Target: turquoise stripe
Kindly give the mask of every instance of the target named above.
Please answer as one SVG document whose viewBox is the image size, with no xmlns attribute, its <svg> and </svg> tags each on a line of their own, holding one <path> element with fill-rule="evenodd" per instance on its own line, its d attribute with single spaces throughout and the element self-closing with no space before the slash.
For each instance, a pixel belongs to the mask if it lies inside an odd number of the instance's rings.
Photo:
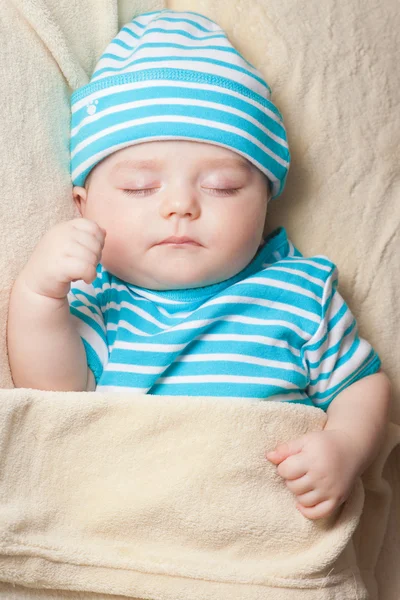
<svg viewBox="0 0 400 600">
<path fill-rule="evenodd" d="M 106 344 L 106 339 L 105 334 L 103 330 L 99 324 L 94 320 L 89 317 L 76 309 L 74 305 L 70 305 L 70 312 L 79 319 L 88 325 L 99 334 L 99 335 L 104 341 Z"/>
<path fill-rule="evenodd" d="M 353 356 L 358 348 L 360 344 L 360 339 L 356 338 L 347 352 L 335 361 L 335 370 L 342 366 L 350 360 Z M 327 380 L 332 376 L 332 372 L 330 371 L 326 373 L 320 373 L 316 379 L 310 381 L 310 385 L 316 385 L 320 381 Z M 323 366 L 324 359 L 318 362 L 321 364 L 321 368 L 325 368 Z M 337 350 L 331 353 L 330 355 L 333 355 L 337 353 Z M 336 345 L 340 348 L 340 343 Z M 340 354 L 337 355 L 340 356 Z"/>
<path fill-rule="evenodd" d="M 125 33 L 132 37 L 135 40 L 137 40 L 141 38 L 141 36 L 140 36 L 131 30 L 125 27 L 122 27 L 122 28 L 120 31 Z M 116 37 L 113 41 L 113 43 L 123 43 L 122 41 L 117 38 Z M 93 75 L 94 77 L 96 73 L 96 70 Z"/>
<path fill-rule="evenodd" d="M 319 368 L 324 360 L 330 356 L 336 353 L 340 350 L 344 338 L 350 333 L 351 333 L 356 326 L 356 322 L 354 320 L 353 323 L 342 332 L 341 331 L 341 336 L 338 342 L 326 350 L 319 360 L 315 362 L 308 361 L 309 368 L 314 369 Z M 329 338 L 329 333 L 326 333 L 321 339 L 321 343 L 318 343 L 318 350 L 322 343 Z M 306 352 L 310 350 L 308 346 Z"/>
<path fill-rule="evenodd" d="M 144 24 L 140 22 L 137 18 L 135 18 L 129 23 L 127 24 L 132 24 L 137 26 L 142 29 L 146 29 L 148 27 L 149 23 Z M 154 14 L 156 14 L 159 11 L 155 11 Z M 145 16 L 143 13 L 140 17 Z M 145 13 L 148 14 L 153 14 L 153 13 Z"/>
<path fill-rule="evenodd" d="M 322 409 L 322 410 L 326 411 L 331 403 L 336 397 L 340 393 L 347 387 L 363 378 L 378 372 L 381 367 L 381 362 L 378 356 L 375 354 L 373 360 L 363 368 L 359 369 L 357 373 L 353 375 L 351 379 L 349 378 L 342 387 L 335 392 L 330 399 L 324 402 L 314 402 L 315 406 Z"/>
<path fill-rule="evenodd" d="M 208 21 L 211 25 L 215 26 L 215 22 L 210 19 L 204 15 L 203 14 L 192 11 L 184 10 L 186 11 L 181 11 L 198 17 L 199 17 L 203 20 Z M 177 11 L 165 9 L 159 11 L 164 14 L 164 13 L 168 13 L 173 15 L 178 13 L 177 12 Z"/>
<path fill-rule="evenodd" d="M 181 87 L 177 89 L 167 85 L 134 90 L 134 96 L 135 102 L 141 102 L 158 98 L 169 99 L 181 99 L 184 103 L 188 100 L 215 102 L 217 105 L 231 107 L 249 115 L 274 134 L 285 142 L 286 136 L 283 126 L 263 111 L 245 100 L 217 90 L 205 90 L 198 88 Z M 107 116 L 103 112 L 117 105 L 122 113 L 120 118 L 124 118 L 125 105 L 132 104 L 132 90 L 128 91 L 116 92 L 104 98 L 99 99 L 95 122 L 98 128 L 102 127 L 103 119 Z M 90 124 L 83 124 L 79 132 L 72 139 L 71 151 L 82 137 L 87 137 L 86 133 Z M 73 115 L 73 126 L 88 117 L 86 105 Z M 288 152 L 285 146 L 285 152 L 288 160 Z M 201 107 L 202 111 L 207 110 Z"/>
<path fill-rule="evenodd" d="M 282 117 L 278 109 L 271 101 L 243 85 L 237 82 L 221 76 L 185 69 L 152 68 L 143 70 L 136 72 L 127 73 L 105 77 L 100 80 L 92 82 L 75 91 L 71 97 L 72 109 L 76 103 L 89 96 L 97 91 L 125 84 L 144 81 L 160 80 L 171 81 L 175 82 L 180 81 L 184 84 L 186 82 L 211 85 L 232 90 L 243 96 L 251 99 L 275 113 L 282 122 Z M 75 120 L 75 112 L 72 116 L 73 121 L 72 126 L 78 125 L 79 121 Z"/>
<path fill-rule="evenodd" d="M 125 50 L 132 51 L 132 47 L 122 40 L 116 38 L 110 45 L 111 46 L 117 46 Z M 118 57 L 110 52 L 107 52 L 102 55 L 101 59 L 106 58 L 112 58 L 116 60 L 124 60 L 128 57 Z"/>
<path fill-rule="evenodd" d="M 341 391 L 346 387 L 362 376 L 358 374 L 363 372 L 364 368 L 369 368 L 369 363 L 373 360 L 374 364 L 378 358 L 373 349 L 372 349 L 367 357 L 357 369 L 357 370 L 344 379 L 338 384 L 322 392 L 315 392 L 314 394 L 310 394 L 310 396 L 314 401 L 326 398 L 335 392 L 339 393 Z"/>
<path fill-rule="evenodd" d="M 193 341 L 193 336 L 189 336 L 184 340 L 177 339 L 167 342 L 163 340 L 154 341 L 146 339 L 140 340 L 144 343 L 149 344 L 185 343 L 184 350 L 162 351 L 140 349 L 136 350 L 116 348 L 113 351 L 113 361 L 120 362 L 132 361 L 132 364 L 149 365 L 153 365 L 153 360 L 155 365 L 164 364 L 163 356 L 169 356 L 172 361 L 181 354 L 185 354 L 189 351 L 193 354 L 220 354 L 228 352 L 242 354 L 259 357 L 269 360 L 290 363 L 294 362 L 302 369 L 301 360 L 288 349 L 277 346 L 267 342 L 264 343 L 252 341 L 246 341 L 238 337 L 237 340 L 222 341 L 206 340 L 199 340 Z M 119 341 L 132 341 L 132 337 L 125 339 L 123 333 L 119 331 L 118 336 Z M 234 334 L 235 330 L 231 328 L 229 334 Z M 135 337 L 135 342 L 138 343 L 139 339 Z"/>
<path fill-rule="evenodd" d="M 255 378 L 265 378 L 280 379 L 297 385 L 299 389 L 305 388 L 307 384 L 307 379 L 305 375 L 293 370 L 289 370 L 283 367 L 258 365 L 240 361 L 231 361 L 217 360 L 218 355 L 213 354 L 207 362 L 203 361 L 185 362 L 176 362 L 170 365 L 168 369 L 168 376 L 200 376 L 204 375 L 205 379 L 208 375 L 228 375 Z M 195 359 L 196 353 L 190 353 Z"/>
<path fill-rule="evenodd" d="M 93 348 L 88 343 L 85 339 L 81 338 L 85 349 L 88 367 L 90 368 L 94 376 L 96 385 L 98 384 L 103 373 L 103 366 L 99 357 Z"/>
<path fill-rule="evenodd" d="M 356 326 L 356 321 L 353 321 L 341 334 L 341 339 L 335 344 L 325 352 L 319 360 L 315 362 L 307 361 L 310 369 L 317 369 L 320 365 L 322 361 L 326 358 L 339 349 L 343 341 L 343 338 L 350 334 Z M 307 352 L 311 350 L 314 352 L 320 348 L 325 342 L 329 337 L 329 332 L 327 331 L 320 341 L 312 346 L 308 346 L 305 350 Z"/>
<path fill-rule="evenodd" d="M 151 34 L 152 33 L 160 33 L 164 36 L 173 35 L 181 35 L 190 39 L 194 40 L 221 39 L 226 39 L 226 35 L 224 33 L 218 34 L 212 34 L 205 36 L 200 37 L 189 33 L 184 30 L 176 29 L 167 29 L 152 27 L 142 36 Z"/>
<path fill-rule="evenodd" d="M 85 140 L 89 140 L 92 135 L 102 132 L 107 136 L 106 132 L 108 128 L 119 125 L 125 125 L 128 132 L 132 126 L 128 122 L 150 117 L 164 117 L 175 116 L 204 119 L 205 123 L 208 121 L 214 121 L 218 123 L 223 123 L 235 127 L 252 136 L 283 160 L 286 160 L 287 150 L 280 144 L 271 138 L 258 127 L 241 116 L 222 110 L 224 109 L 189 105 L 183 103 L 181 104 L 164 104 L 138 107 L 104 116 L 101 120 L 101 126 L 97 120 L 87 124 L 81 133 L 81 137 Z M 71 148 L 73 152 L 79 142 L 77 138 Z M 187 127 L 195 127 L 195 125 L 188 123 Z M 93 147 L 91 143 L 87 148 Z M 161 127 L 159 123 L 157 127 Z"/>
<path fill-rule="evenodd" d="M 159 17 L 155 20 L 158 22 L 160 21 L 173 22 L 184 22 L 194 26 L 199 30 L 205 32 L 209 32 L 210 30 L 204 27 L 198 23 L 196 21 L 180 17 L 175 18 L 167 17 Z M 164 31 L 169 31 L 167 30 L 161 30 Z"/>
<path fill-rule="evenodd" d="M 204 51 L 211 51 L 213 50 L 230 53 L 240 58 L 242 58 L 238 52 L 231 47 L 221 46 L 187 46 L 182 44 L 170 43 L 157 43 L 153 42 L 141 43 L 134 49 L 121 40 L 116 39 L 113 43 L 127 50 L 133 50 L 129 57 L 133 57 L 138 52 L 145 48 L 171 48 L 184 49 L 190 51 L 195 51 L 199 50 Z M 107 52 L 102 55 L 102 59 L 107 58 L 112 59 L 119 62 L 126 61 L 127 57 L 121 57 L 110 52 Z M 192 60 L 189 55 L 185 60 Z M 153 57 L 153 60 L 157 61 L 158 57 Z M 175 57 L 170 57 L 171 59 L 175 59 Z M 122 67 L 126 69 L 126 66 Z"/>
</svg>

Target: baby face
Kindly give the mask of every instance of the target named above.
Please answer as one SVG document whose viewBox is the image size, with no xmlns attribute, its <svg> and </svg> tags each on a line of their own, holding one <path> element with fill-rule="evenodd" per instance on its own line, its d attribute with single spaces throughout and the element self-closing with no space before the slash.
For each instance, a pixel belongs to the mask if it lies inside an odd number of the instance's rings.
<svg viewBox="0 0 400 600">
<path fill-rule="evenodd" d="M 107 270 L 128 283 L 155 290 L 178 289 L 204 286 L 225 280 L 241 271 L 254 257 L 262 239 L 268 196 L 267 180 L 261 172 L 244 158 L 227 149 L 205 143 L 176 140 L 148 142 L 120 150 L 105 159 L 92 170 L 86 188 L 74 187 L 74 198 L 83 217 L 93 220 L 107 232 L 101 263 Z"/>
</svg>

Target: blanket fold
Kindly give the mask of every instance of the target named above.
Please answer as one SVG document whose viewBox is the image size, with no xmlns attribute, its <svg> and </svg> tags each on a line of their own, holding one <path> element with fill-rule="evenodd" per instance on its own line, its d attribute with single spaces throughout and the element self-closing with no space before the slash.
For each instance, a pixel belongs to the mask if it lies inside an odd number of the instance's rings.
<svg viewBox="0 0 400 600">
<path fill-rule="evenodd" d="M 316 522 L 305 519 L 295 508 L 294 498 L 264 454 L 276 444 L 324 427 L 326 416 L 321 410 L 299 405 L 231 399 L 146 396 L 128 394 L 110 395 L 95 393 L 54 393 L 21 389 L 0 392 L 1 497 L 0 502 L 0 580 L 34 588 L 47 588 L 155 599 L 213 600 L 284 598 L 326 598 L 367 597 L 360 578 L 351 539 L 362 513 L 364 492 L 360 480 L 339 514 Z"/>
<path fill-rule="evenodd" d="M 54 19 L 48 5 L 42 0 L 35 0 L 34 4 L 31 0 L 13 0 L 14 4 L 24 18 L 29 24 L 38 36 L 40 40 L 47 48 L 58 65 L 71 90 L 87 83 L 88 77 L 66 40 L 61 29 Z"/>
</svg>

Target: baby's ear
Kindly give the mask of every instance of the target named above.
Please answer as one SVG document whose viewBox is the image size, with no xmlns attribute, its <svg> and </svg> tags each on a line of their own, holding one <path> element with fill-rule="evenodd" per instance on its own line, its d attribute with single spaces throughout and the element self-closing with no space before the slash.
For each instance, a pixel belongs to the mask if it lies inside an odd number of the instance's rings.
<svg viewBox="0 0 400 600">
<path fill-rule="evenodd" d="M 81 216 L 84 216 L 85 208 L 86 208 L 87 196 L 87 190 L 83 187 L 78 186 L 74 186 L 73 189 L 73 197 L 75 204 L 77 207 Z"/>
</svg>

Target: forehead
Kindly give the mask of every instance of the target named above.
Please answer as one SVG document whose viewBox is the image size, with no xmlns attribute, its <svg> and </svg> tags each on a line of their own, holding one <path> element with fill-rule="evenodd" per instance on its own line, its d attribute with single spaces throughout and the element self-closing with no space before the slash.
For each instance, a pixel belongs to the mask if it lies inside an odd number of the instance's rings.
<svg viewBox="0 0 400 600">
<path fill-rule="evenodd" d="M 215 167 L 240 169 L 249 171 L 257 169 L 242 156 L 226 148 L 207 143 L 175 140 L 167 140 L 141 143 L 119 150 L 102 162 L 113 172 L 120 170 L 136 168 L 148 169 L 165 167 L 178 165 L 183 167 L 194 166 Z"/>
</svg>

